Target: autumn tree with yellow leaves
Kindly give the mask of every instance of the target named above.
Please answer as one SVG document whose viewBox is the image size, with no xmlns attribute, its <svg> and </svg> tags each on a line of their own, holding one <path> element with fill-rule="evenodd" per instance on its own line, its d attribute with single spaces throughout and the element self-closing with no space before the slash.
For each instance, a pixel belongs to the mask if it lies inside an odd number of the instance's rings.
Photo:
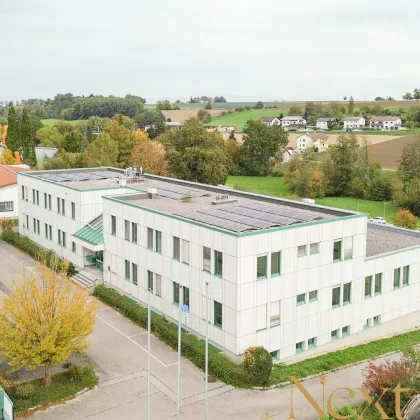
<svg viewBox="0 0 420 420">
<path fill-rule="evenodd" d="M 86 340 L 93 330 L 97 308 L 97 302 L 90 299 L 87 291 L 73 287 L 66 274 L 66 265 L 62 264 L 60 271 L 56 269 L 50 269 L 43 265 L 39 267 L 39 279 L 30 273 L 25 273 L 22 285 L 15 285 L 12 294 L 4 299 L 3 305 L 0 309 L 0 349 L 3 353 L 3 357 L 8 358 L 12 371 L 24 367 L 30 370 L 44 366 L 44 386 L 49 386 L 51 382 L 51 365 L 65 362 L 74 353 L 86 350 L 89 345 Z"/>
<path fill-rule="evenodd" d="M 11 150 L 7 148 L 8 149 L 5 149 L 0 157 L 0 164 L 11 165 L 15 164 L 16 162 L 16 160 Z"/>
</svg>

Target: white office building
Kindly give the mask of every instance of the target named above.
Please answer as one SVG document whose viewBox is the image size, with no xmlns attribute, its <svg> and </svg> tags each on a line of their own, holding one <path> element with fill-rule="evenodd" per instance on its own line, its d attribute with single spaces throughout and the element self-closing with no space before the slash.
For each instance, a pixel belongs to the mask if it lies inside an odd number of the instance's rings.
<svg viewBox="0 0 420 420">
<path fill-rule="evenodd" d="M 275 359 L 285 360 L 297 354 L 345 337 L 420 309 L 419 271 L 420 251 L 420 235 L 416 232 L 369 224 L 365 214 L 324 207 L 161 177 L 128 173 L 112 168 L 83 169 L 18 173 L 20 232 L 46 248 L 52 249 L 78 266 L 83 271 L 94 268 L 102 276 L 105 283 L 136 300 L 146 303 L 148 287 L 152 290 L 151 303 L 154 311 L 165 315 L 167 319 L 177 320 L 182 303 L 190 307 L 184 328 L 201 337 L 205 334 L 206 318 L 210 321 L 210 342 L 233 358 L 239 359 L 250 345 L 262 345 L 270 351 Z"/>
</svg>

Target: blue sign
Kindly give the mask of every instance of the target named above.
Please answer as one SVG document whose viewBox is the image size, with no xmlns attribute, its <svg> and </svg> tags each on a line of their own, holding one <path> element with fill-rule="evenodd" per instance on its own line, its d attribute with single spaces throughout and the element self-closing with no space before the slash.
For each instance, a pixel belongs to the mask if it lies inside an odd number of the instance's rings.
<svg viewBox="0 0 420 420">
<path fill-rule="evenodd" d="M 187 305 L 182 305 L 182 312 L 185 313 L 189 313 L 189 306 Z"/>
</svg>

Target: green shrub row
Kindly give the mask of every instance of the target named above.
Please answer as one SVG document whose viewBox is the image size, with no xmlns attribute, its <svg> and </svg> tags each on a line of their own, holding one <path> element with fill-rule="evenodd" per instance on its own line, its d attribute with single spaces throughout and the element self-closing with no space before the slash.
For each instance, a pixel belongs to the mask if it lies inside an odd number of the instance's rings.
<svg viewBox="0 0 420 420">
<path fill-rule="evenodd" d="M 261 382 L 258 377 L 255 377 L 246 371 L 243 364 L 237 364 L 232 361 L 222 354 L 209 348 L 209 374 L 226 383 L 235 387 L 248 388 L 252 386 L 262 386 L 267 384 Z M 106 304 L 116 309 L 121 313 L 144 328 L 147 328 L 147 309 L 134 302 L 130 301 L 116 291 L 101 285 L 95 287 L 93 295 Z M 188 358 L 191 362 L 203 371 L 205 367 L 205 344 L 192 334 L 182 333 L 181 344 L 181 351 L 184 357 Z M 151 323 L 151 330 L 154 335 L 174 349 L 178 349 L 178 327 L 173 323 L 158 315 L 152 314 Z"/>
<path fill-rule="evenodd" d="M 50 267 L 52 262 L 57 262 L 58 268 L 60 268 L 62 261 L 56 255 L 53 251 L 44 249 L 26 237 L 22 236 L 18 233 L 12 230 L 4 230 L 1 235 L 1 239 L 2 239 L 17 248 L 27 253 L 38 260 L 46 263 L 47 266 Z M 68 276 L 73 276 L 77 272 L 75 267 L 70 261 L 67 271 Z"/>
</svg>

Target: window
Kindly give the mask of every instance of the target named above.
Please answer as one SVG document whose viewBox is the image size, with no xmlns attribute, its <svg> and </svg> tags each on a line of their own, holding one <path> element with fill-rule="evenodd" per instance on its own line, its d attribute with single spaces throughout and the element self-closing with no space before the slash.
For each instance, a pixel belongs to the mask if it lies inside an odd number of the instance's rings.
<svg viewBox="0 0 420 420">
<path fill-rule="evenodd" d="M 75 203 L 73 202 L 71 202 L 71 216 L 74 221 L 75 219 Z"/>
<path fill-rule="evenodd" d="M 332 331 L 331 332 L 331 338 L 332 340 L 340 338 L 339 337 L 339 330 L 334 330 Z"/>
<path fill-rule="evenodd" d="M 304 342 L 298 342 L 300 343 L 296 343 L 296 353 L 299 353 L 304 351 Z"/>
<path fill-rule="evenodd" d="M 35 204 L 35 195 L 36 193 L 34 189 L 32 191 L 33 195 L 32 193 L 33 197 L 32 198 L 32 203 Z"/>
<path fill-rule="evenodd" d="M 394 273 L 393 288 L 396 289 L 401 287 L 401 268 L 396 268 L 395 270 L 394 268 Z"/>
<path fill-rule="evenodd" d="M 267 256 L 265 255 L 266 256 L 261 256 L 257 257 L 257 278 L 266 278 L 267 274 Z"/>
<path fill-rule="evenodd" d="M 309 294 L 309 302 L 312 302 L 317 300 L 318 298 L 318 291 L 316 290 L 312 291 L 310 291 Z"/>
<path fill-rule="evenodd" d="M 47 195 L 48 194 L 44 193 L 44 208 L 47 208 L 48 205 L 47 200 Z"/>
<path fill-rule="evenodd" d="M 58 235 L 58 244 L 61 245 L 61 230 L 58 229 L 57 231 Z"/>
<path fill-rule="evenodd" d="M 153 274 L 152 272 L 148 270 L 147 272 L 148 278 L 148 290 L 153 293 L 154 289 L 153 278 Z"/>
<path fill-rule="evenodd" d="M 408 286 L 409 284 L 409 266 L 404 266 L 403 269 L 403 282 L 402 280 L 403 286 Z"/>
<path fill-rule="evenodd" d="M 340 301 L 341 287 L 339 286 L 332 289 L 332 308 L 340 306 Z"/>
<path fill-rule="evenodd" d="M 344 239 L 344 260 L 351 259 L 353 256 L 353 237 L 348 237 Z"/>
<path fill-rule="evenodd" d="M 188 305 L 190 307 L 189 290 L 190 289 L 184 286 L 183 289 L 183 305 Z"/>
<path fill-rule="evenodd" d="M 30 229 L 29 228 L 29 217 L 30 216 L 26 215 L 26 228 Z"/>
<path fill-rule="evenodd" d="M 53 226 L 49 225 L 49 239 L 52 240 L 52 227 Z"/>
<path fill-rule="evenodd" d="M 175 305 L 179 305 L 179 284 L 175 282 L 173 282 L 173 302 Z"/>
<path fill-rule="evenodd" d="M 366 318 L 365 323 L 363 328 L 366 329 L 370 327 L 369 319 L 367 319 Z"/>
<path fill-rule="evenodd" d="M 261 305 L 256 308 L 257 316 L 257 331 L 263 330 L 267 328 L 267 304 L 262 304 L 264 305 Z"/>
<path fill-rule="evenodd" d="M 343 304 L 347 304 L 351 303 L 351 283 L 347 283 L 343 285 Z"/>
<path fill-rule="evenodd" d="M 132 263 L 132 281 L 134 285 L 137 285 L 138 283 L 137 268 L 137 264 Z"/>
<path fill-rule="evenodd" d="M 373 320 L 373 324 L 375 325 L 379 325 L 380 323 L 380 316 L 378 315 L 379 316 L 374 316 Z"/>
<path fill-rule="evenodd" d="M 44 226 L 45 228 L 45 238 L 48 239 L 48 226 L 45 222 Z"/>
<path fill-rule="evenodd" d="M 36 204 L 39 205 L 39 192 L 37 189 L 36 194 Z"/>
<path fill-rule="evenodd" d="M 155 292 L 157 296 L 161 297 L 162 295 L 161 277 L 161 275 L 155 274 Z"/>
<path fill-rule="evenodd" d="M 315 243 L 311 243 L 310 246 L 310 255 L 316 254 L 319 253 L 319 242 Z"/>
<path fill-rule="evenodd" d="M 14 202 L 12 201 L 6 201 L 4 202 L 0 202 L 0 212 L 13 211 L 14 209 Z"/>
<path fill-rule="evenodd" d="M 177 260 L 180 260 L 180 238 L 176 237 L 173 237 L 173 258 Z"/>
<path fill-rule="evenodd" d="M 72 242 L 72 252 L 75 253 L 76 253 L 76 244 L 73 240 Z"/>
<path fill-rule="evenodd" d="M 278 351 L 272 351 L 274 352 L 270 352 L 270 354 L 273 360 L 278 360 Z"/>
<path fill-rule="evenodd" d="M 52 208 L 52 206 L 51 201 L 52 203 L 51 195 L 48 195 L 48 209 L 51 210 Z"/>
<path fill-rule="evenodd" d="M 127 260 L 125 260 L 125 279 L 130 280 L 130 262 Z"/>
<path fill-rule="evenodd" d="M 133 243 L 137 243 L 137 224 L 133 222 L 131 224 L 131 240 Z"/>
<path fill-rule="evenodd" d="M 115 216 L 111 216 L 111 234 L 115 236 L 116 234 L 116 218 Z"/>
<path fill-rule="evenodd" d="M 380 273 L 375 275 L 375 287 L 374 294 L 376 295 L 381 294 L 382 290 L 382 273 Z"/>
<path fill-rule="evenodd" d="M 215 263 L 215 269 L 214 273 L 217 277 L 218 276 L 222 277 L 223 273 L 223 256 L 222 252 L 216 251 L 214 251 Z"/>
<path fill-rule="evenodd" d="M 66 233 L 64 232 L 62 232 L 62 245 L 65 249 L 66 247 Z"/>
<path fill-rule="evenodd" d="M 306 300 L 306 296 L 304 292 L 303 294 L 299 294 L 296 299 L 297 305 L 305 304 Z"/>
<path fill-rule="evenodd" d="M 160 231 L 156 231 L 156 238 L 155 251 L 159 253 L 163 252 L 162 251 L 162 233 Z"/>
<path fill-rule="evenodd" d="M 25 200 L 25 188 L 22 184 L 21 188 L 22 200 Z"/>
<path fill-rule="evenodd" d="M 124 223 L 124 239 L 127 241 L 131 240 L 130 239 L 130 222 L 127 220 L 125 220 Z"/>
<path fill-rule="evenodd" d="M 365 281 L 364 294 L 365 298 L 370 297 L 371 297 L 372 283 L 372 276 L 367 276 L 366 278 L 365 276 Z"/>
<path fill-rule="evenodd" d="M 341 261 L 342 258 L 341 253 L 342 245 L 342 241 L 340 240 L 338 241 L 334 241 L 333 254 L 333 260 L 334 262 Z"/>
<path fill-rule="evenodd" d="M 61 204 L 62 215 L 65 215 L 65 200 L 63 199 L 61 200 L 62 206 Z"/>
<path fill-rule="evenodd" d="M 57 197 L 57 213 L 60 213 L 61 211 L 61 202 L 60 198 Z"/>
<path fill-rule="evenodd" d="M 211 272 L 211 249 L 207 247 L 203 247 L 203 270 L 209 272 Z"/>
<path fill-rule="evenodd" d="M 308 344 L 307 348 L 310 349 L 316 347 L 316 339 L 315 337 L 313 338 L 308 339 Z"/>
<path fill-rule="evenodd" d="M 300 245 L 302 246 L 298 246 L 298 257 L 302 257 L 307 255 L 307 249 L 306 245 Z"/>
<path fill-rule="evenodd" d="M 214 301 L 214 325 L 218 326 L 218 327 L 222 328 L 223 324 L 223 311 L 222 304 L 216 301 Z"/>
<path fill-rule="evenodd" d="M 271 253 L 271 276 L 281 275 L 281 265 L 280 261 L 281 255 L 280 250 L 279 252 Z"/>
<path fill-rule="evenodd" d="M 182 240 L 182 262 L 188 264 L 190 263 L 190 245 L 189 241 L 186 240 Z"/>
<path fill-rule="evenodd" d="M 280 325 L 280 301 L 270 302 L 270 327 Z"/>
<path fill-rule="evenodd" d="M 342 337 L 348 336 L 350 333 L 350 327 L 348 326 L 346 326 L 342 328 Z"/>
<path fill-rule="evenodd" d="M 37 219 L 33 218 L 33 230 L 36 234 L 36 220 Z"/>
<path fill-rule="evenodd" d="M 149 228 L 147 228 L 147 248 L 153 250 L 153 229 Z"/>
</svg>

